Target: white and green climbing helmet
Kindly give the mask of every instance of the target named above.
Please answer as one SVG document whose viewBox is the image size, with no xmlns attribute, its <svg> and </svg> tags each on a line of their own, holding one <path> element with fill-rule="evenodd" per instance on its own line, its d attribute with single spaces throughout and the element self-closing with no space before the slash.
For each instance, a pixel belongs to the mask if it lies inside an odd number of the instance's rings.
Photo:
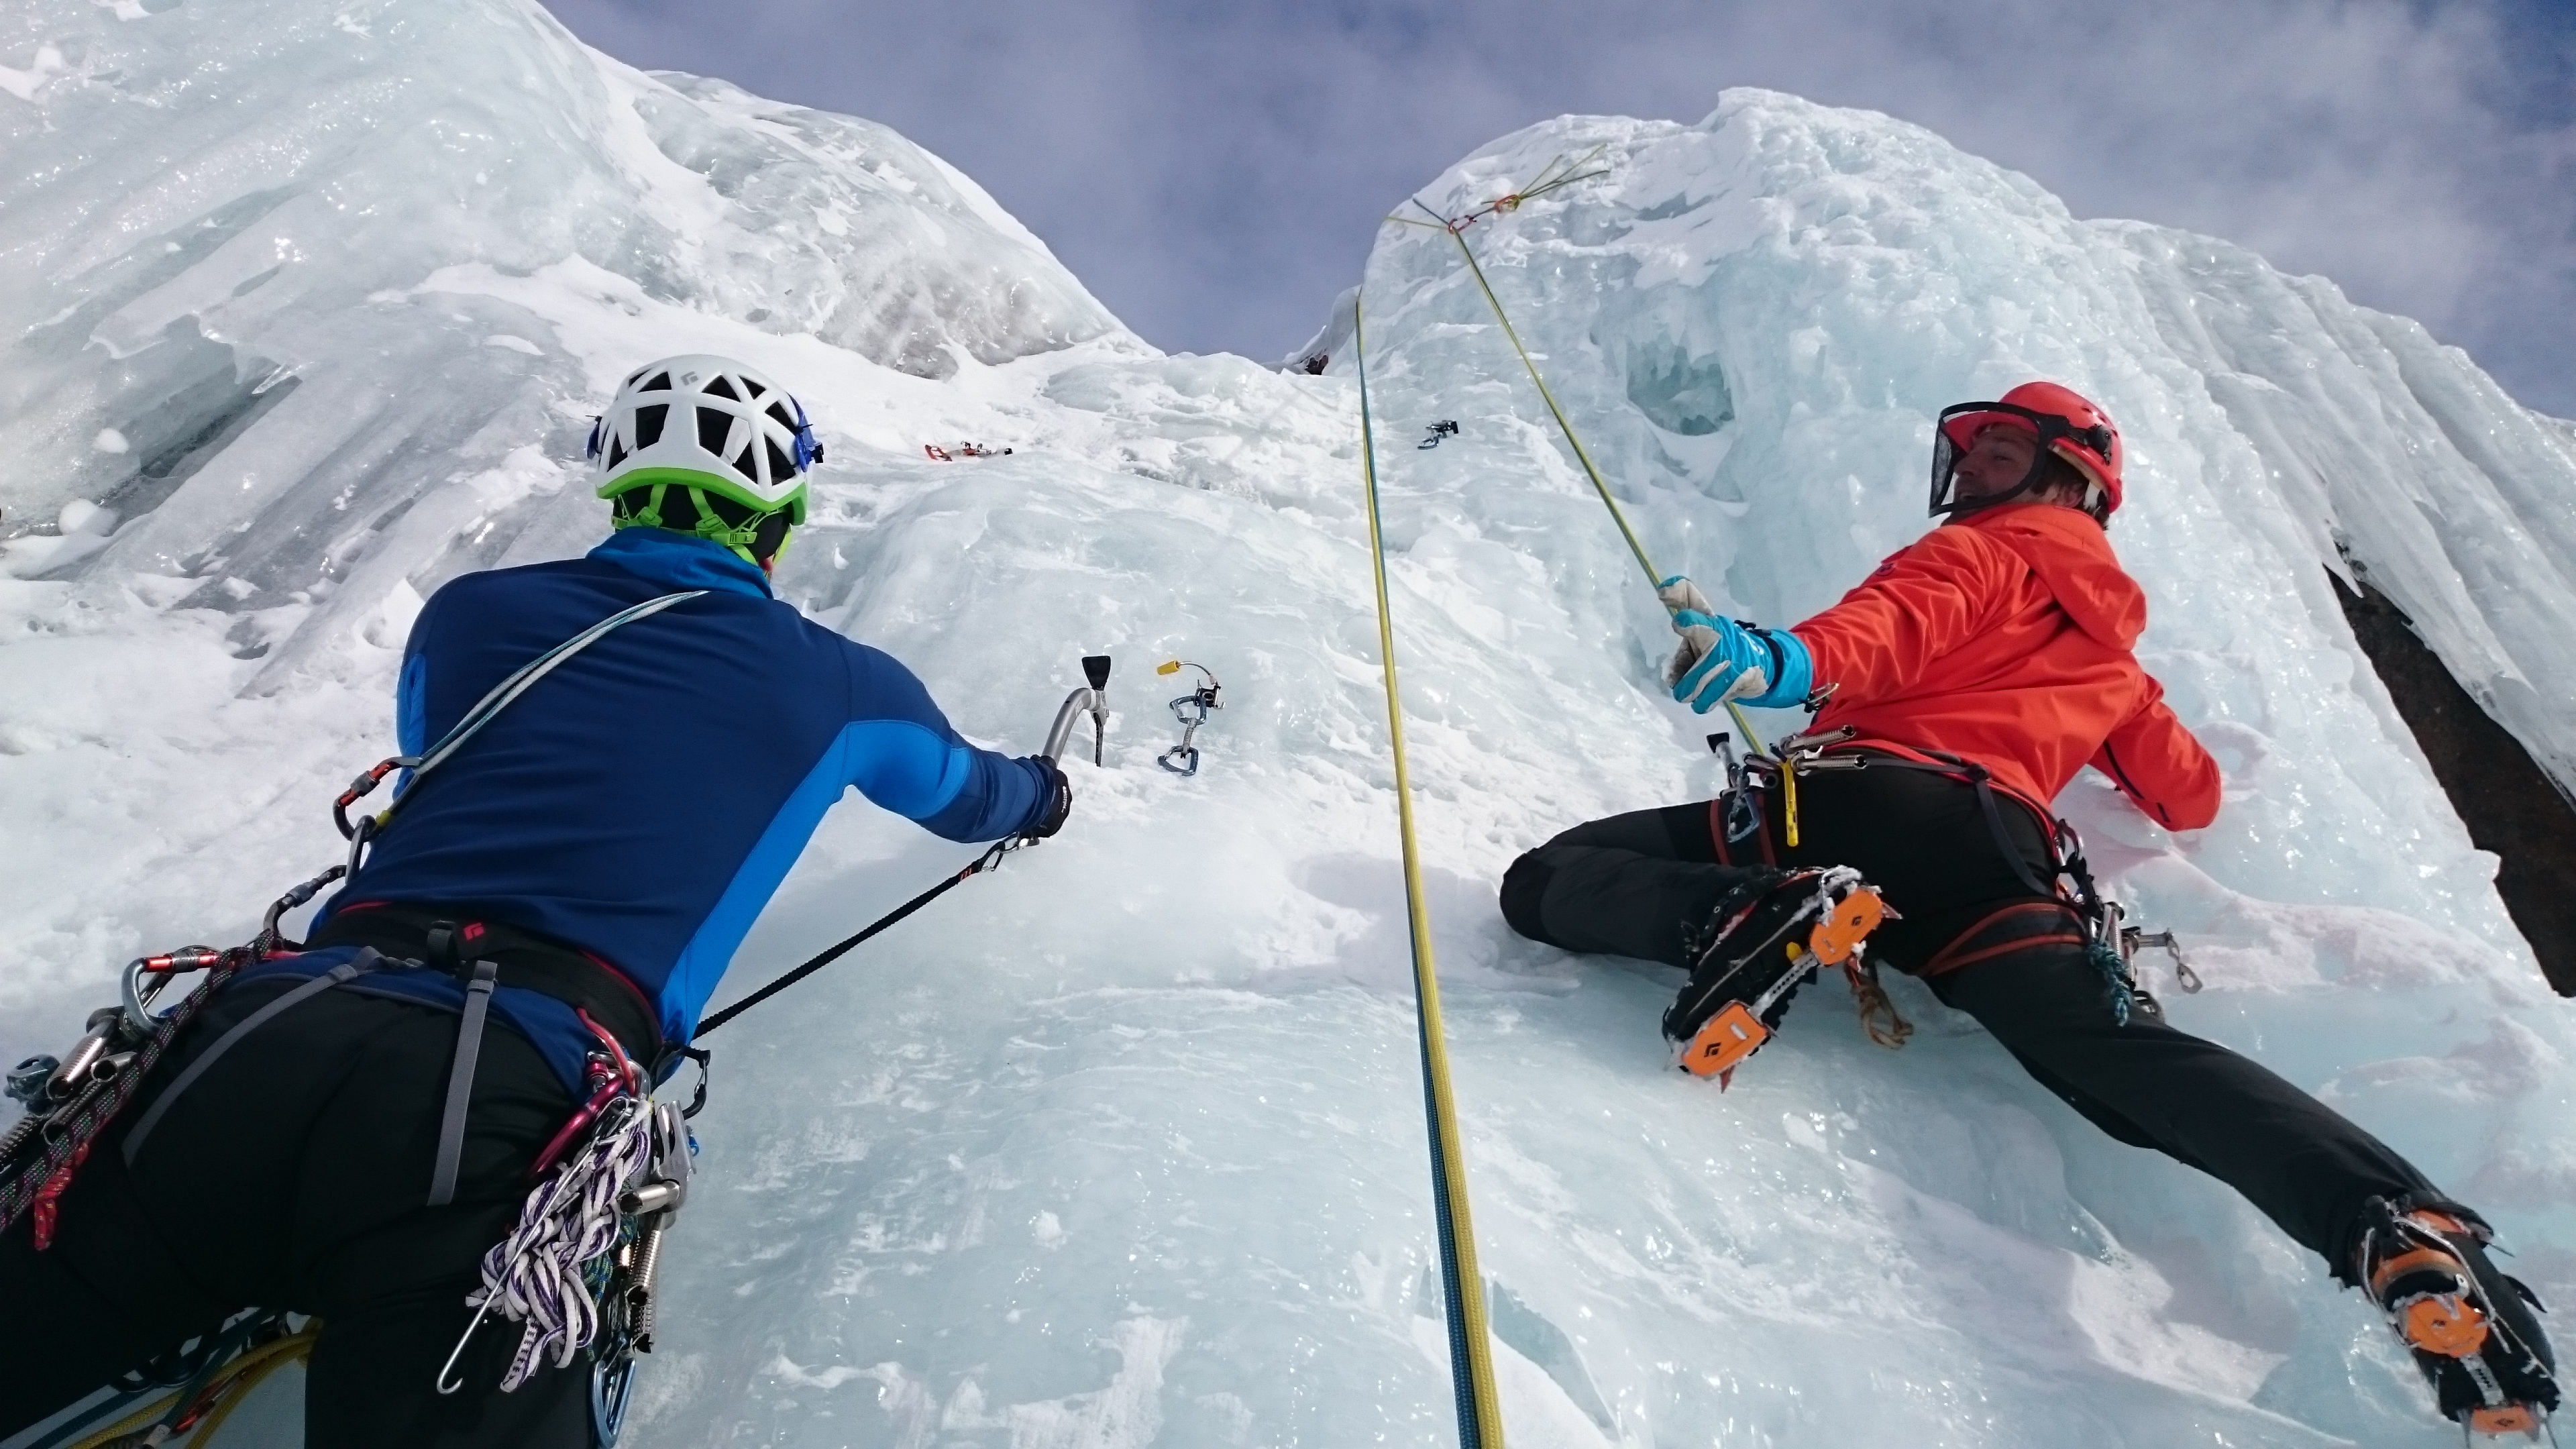
<svg viewBox="0 0 2576 1449">
<path fill-rule="evenodd" d="M 737 361 L 714 355 L 684 355 L 659 360 L 629 374 L 589 436 L 588 456 L 598 469 L 597 496 L 614 501 L 615 526 L 652 526 L 708 537 L 765 568 L 807 512 L 807 474 L 824 454 L 801 404 L 767 377 Z"/>
</svg>

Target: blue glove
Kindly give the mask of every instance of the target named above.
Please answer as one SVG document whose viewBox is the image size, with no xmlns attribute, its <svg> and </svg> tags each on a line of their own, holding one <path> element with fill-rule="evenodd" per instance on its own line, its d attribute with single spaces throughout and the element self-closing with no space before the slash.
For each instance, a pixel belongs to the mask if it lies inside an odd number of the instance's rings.
<svg viewBox="0 0 2576 1449">
<path fill-rule="evenodd" d="M 1761 707 L 1787 707 L 1804 699 L 1812 687 L 1812 658 L 1793 632 L 1746 625 L 1712 614 L 1694 586 L 1677 575 L 1658 590 L 1667 603 L 1699 606 L 1675 608 L 1670 621 L 1682 642 L 1667 674 L 1675 698 L 1703 714 L 1731 698 Z"/>
</svg>

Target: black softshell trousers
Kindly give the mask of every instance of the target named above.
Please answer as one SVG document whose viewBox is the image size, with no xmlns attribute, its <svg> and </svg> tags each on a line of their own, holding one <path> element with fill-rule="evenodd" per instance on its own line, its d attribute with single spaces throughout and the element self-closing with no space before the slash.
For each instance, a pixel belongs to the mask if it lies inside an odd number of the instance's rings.
<svg viewBox="0 0 2576 1449">
<path fill-rule="evenodd" d="M 455 1202 L 425 1207 L 459 1017 L 432 1007 L 335 988 L 290 1008 L 243 1038 L 172 1104 L 128 1169 L 122 1141 L 157 1091 L 227 1029 L 301 980 L 250 982 L 222 991 L 177 1038 L 129 1106 L 97 1141 L 61 1200 L 55 1242 L 37 1253 L 28 1218 L 0 1238 L 0 1298 L 14 1327 L 0 1361 L 0 1438 L 51 1415 L 117 1376 L 254 1306 L 316 1314 L 324 1323 L 306 1373 L 304 1443 L 311 1449 L 579 1449 L 592 1443 L 587 1359 L 543 1370 L 510 1395 L 497 1388 L 520 1333 L 517 1325 L 489 1318 L 460 1363 L 466 1388 L 440 1397 L 432 1382 L 472 1316 L 464 1305 L 483 1253 L 511 1230 L 527 1188 L 524 1171 L 573 1110 L 560 1080 L 527 1041 L 495 1018 L 488 1022 L 475 1078 Z"/>
<path fill-rule="evenodd" d="M 2082 946 L 2059 944 L 2016 949 L 1928 978 L 1940 1000 L 1975 1017 L 2039 1082 L 2118 1141 L 2158 1150 L 2227 1182 L 2349 1284 L 2364 1204 L 2372 1197 L 2457 1209 L 2393 1150 L 2277 1075 L 2224 1047 L 2133 1013 L 2125 1026 L 2116 1021 L 2112 988 Z M 1911 973 L 2000 908 L 2036 899 L 1997 843 L 1971 784 L 1927 771 L 1887 768 L 1802 776 L 1798 783 L 1801 846 L 1788 850 L 1778 790 L 1768 792 L 1768 837 L 1780 866 L 1854 866 L 1904 918 L 1881 926 L 1870 942 L 1875 960 Z M 1706 926 L 1719 899 L 1763 859 L 1760 835 L 1729 843 L 1734 866 L 1720 864 L 1711 801 L 1619 815 L 1575 827 L 1516 860 L 1503 881 L 1502 910 L 1520 934 L 1572 951 L 1622 955 L 1687 967 L 1689 937 Z M 2028 807 L 1998 796 L 2004 830 L 2040 880 L 2049 868 L 2043 827 Z"/>
</svg>

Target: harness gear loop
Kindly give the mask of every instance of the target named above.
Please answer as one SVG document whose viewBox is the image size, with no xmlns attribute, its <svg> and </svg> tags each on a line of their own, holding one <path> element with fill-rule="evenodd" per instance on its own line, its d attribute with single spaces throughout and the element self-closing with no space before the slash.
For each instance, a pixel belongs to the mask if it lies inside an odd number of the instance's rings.
<svg viewBox="0 0 2576 1449">
<path fill-rule="evenodd" d="M 1477 1266 L 1463 1149 L 1450 1082 L 1425 889 L 1422 880 L 1398 684 L 1365 355 L 1363 295 L 1354 296 L 1353 354 L 1359 385 L 1363 478 L 1384 687 L 1387 707 L 1417 1009 L 1417 1025 L 1433 1171 L 1433 1195 L 1453 1385 L 1462 1449 L 1503 1449 L 1504 1433 L 1491 1358 L 1482 1279 Z"/>
</svg>

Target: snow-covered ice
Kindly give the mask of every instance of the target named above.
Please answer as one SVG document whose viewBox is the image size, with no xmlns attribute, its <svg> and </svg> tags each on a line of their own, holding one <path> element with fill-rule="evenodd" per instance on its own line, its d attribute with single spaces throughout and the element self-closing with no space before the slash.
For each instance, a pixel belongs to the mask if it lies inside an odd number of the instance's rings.
<svg viewBox="0 0 2576 1449">
<path fill-rule="evenodd" d="M 419 600 L 461 570 L 576 553 L 606 531 L 577 463 L 582 432 L 623 370 L 655 353 L 726 351 L 796 388 L 831 448 L 781 593 L 914 665 L 970 735 L 1030 747 L 1086 651 L 1118 656 L 1108 769 L 1077 768 L 1074 826 L 727 1031 L 632 1442 L 1100 1447 L 1452 1442 L 1422 1135 L 1345 321 L 1325 327 L 1322 378 L 1147 348 L 969 180 L 882 128 L 599 57 L 525 0 L 31 4 L 0 14 L 0 572 L 0 1058 L 51 1049 L 140 949 L 247 936 L 266 898 L 335 855 L 327 795 L 390 747 L 392 663 Z M 2096 395 L 2127 433 L 2133 483 L 2113 538 L 2152 598 L 2144 658 L 2228 768 L 2226 814 L 2189 837 L 2149 827 L 2088 777 L 2061 802 L 2146 918 L 2178 929 L 2211 987 L 2170 1011 L 2333 1100 L 2496 1219 L 2544 1299 L 2576 1298 L 2576 1036 L 2337 611 L 2326 575 L 2346 550 L 2563 783 L 2576 765 L 2576 431 L 2519 409 L 2460 353 L 2224 243 L 2136 224 L 2078 222 L 2037 186 L 1884 117 L 1733 91 L 1701 125 L 1567 117 L 1495 142 L 1419 193 L 1457 211 L 1597 146 L 1606 171 L 1469 233 L 1525 338 L 1663 563 L 1747 616 L 1793 623 L 1921 530 L 1931 413 L 2042 374 Z M 2454 1443 L 2367 1307 L 2215 1183 L 2099 1136 L 1969 1024 L 1900 981 L 1915 1044 L 1884 1053 L 1823 989 L 1726 1095 L 1670 1071 L 1653 1026 L 1673 984 L 1659 967 L 1565 956 L 1510 936 L 1491 894 L 1511 856 L 1574 820 L 1708 791 L 1702 723 L 1660 696 L 1661 618 L 1444 235 L 1390 225 L 1364 279 L 1413 764 L 1508 1425 L 1517 1445 L 2373 1445 Z M 929 883 L 965 854 L 857 807 L 836 813 L 742 952 L 737 991 Z M 1194 780 L 1152 766 L 1177 735 L 1151 664 L 1179 654 L 1226 681 Z M 973 440 L 1013 454 L 942 464 L 921 447 Z M 1435 451 L 1408 446 L 1436 418 L 1463 428 Z"/>
</svg>

